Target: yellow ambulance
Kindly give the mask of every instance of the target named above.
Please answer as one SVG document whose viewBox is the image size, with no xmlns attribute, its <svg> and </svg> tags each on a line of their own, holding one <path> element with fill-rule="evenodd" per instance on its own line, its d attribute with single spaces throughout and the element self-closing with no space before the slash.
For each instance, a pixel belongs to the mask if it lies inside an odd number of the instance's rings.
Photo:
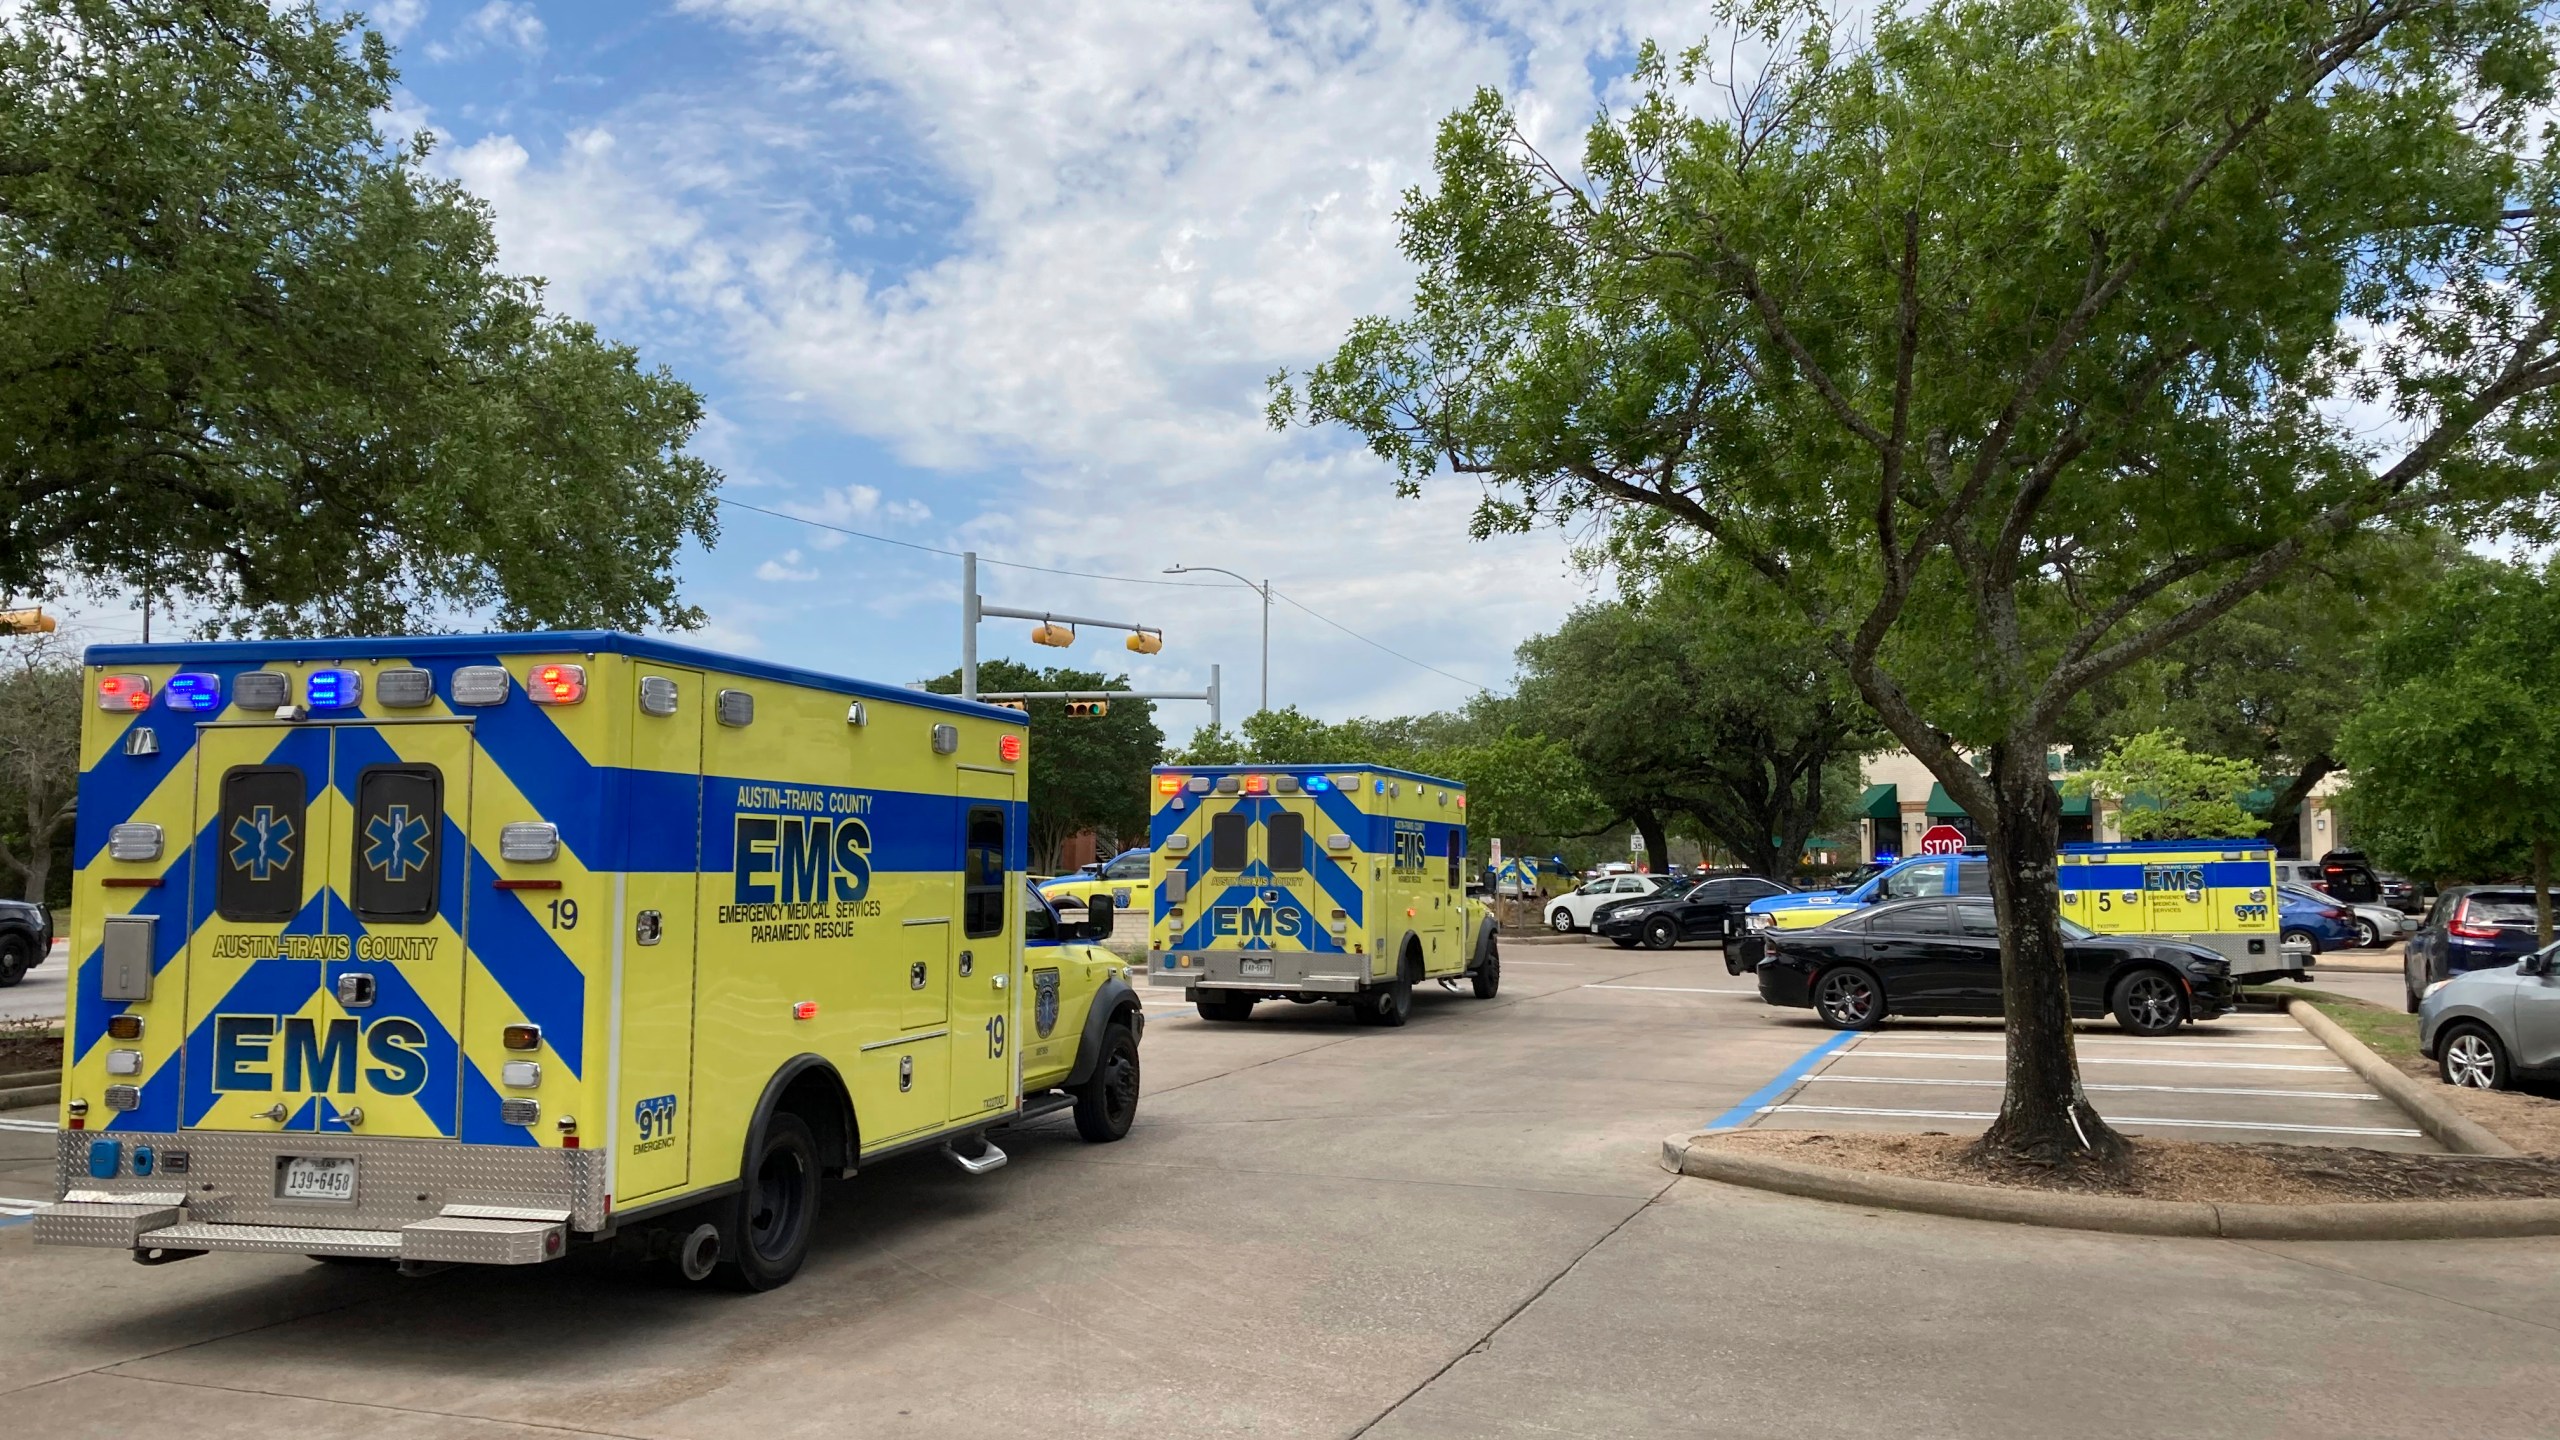
<svg viewBox="0 0 2560 1440">
<path fill-rule="evenodd" d="M 1109 904 L 1071 932 L 1025 880 L 1025 716 L 990 706 L 598 632 L 95 647 L 89 650 L 56 1203 L 35 1216 L 38 1243 L 123 1247 L 150 1261 L 237 1249 L 440 1264 L 537 1262 L 614 1235 L 750 1290 L 783 1284 L 803 1262 L 824 1178 L 908 1151 L 935 1148 L 974 1173 L 1003 1163 L 989 1130 L 1068 1108 L 1089 1141 L 1125 1135 L 1137 1106 L 1142 1015 L 1107 936 Z"/>
<path fill-rule="evenodd" d="M 1500 962 L 1495 920 L 1466 890 L 1467 822 L 1465 788 L 1449 780 L 1376 765 L 1333 766 L 1165 766 L 1153 771 L 1149 973 L 1152 986 L 1179 989 L 1208 1021 L 1244 1021 L 1262 998 L 1339 1002 L 1367 1023 L 1401 1027 L 1410 1016 L 1415 987 L 1434 980 L 1491 999 L 1500 987 Z"/>
</svg>

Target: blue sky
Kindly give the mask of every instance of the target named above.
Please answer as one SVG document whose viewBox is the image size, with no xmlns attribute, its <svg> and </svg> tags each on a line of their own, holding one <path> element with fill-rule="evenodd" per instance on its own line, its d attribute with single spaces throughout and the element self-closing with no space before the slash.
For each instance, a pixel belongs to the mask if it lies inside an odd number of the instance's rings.
<svg viewBox="0 0 2560 1440">
<path fill-rule="evenodd" d="M 1396 250 L 1392 212 L 1403 189 L 1426 178 L 1433 125 L 1485 83 L 1511 91 L 1538 137 L 1568 156 L 1642 37 L 1686 42 L 1705 14 L 1668 3 L 1254 4 L 1243 0 L 589 0 L 378 0 L 367 13 L 397 44 L 404 89 L 388 128 L 435 133 L 433 165 L 490 201 L 508 268 L 547 277 L 552 301 L 691 380 L 712 406 L 697 448 L 726 471 L 734 500 L 985 558 L 1148 579 L 1175 562 L 1238 569 L 1350 628 L 1456 675 L 1505 688 L 1514 646 L 1593 593 L 1556 533 L 1475 544 L 1464 535 L 1473 486 L 1451 481 L 1399 500 L 1383 467 L 1338 434 L 1273 435 L 1261 422 L 1262 376 L 1317 360 L 1356 315 L 1399 307 L 1411 279 Z M 958 562 L 731 508 L 717 549 L 684 558 L 685 592 L 711 616 L 700 642 L 883 680 L 911 680 L 956 664 Z M 1104 634 L 1063 652 L 1030 646 L 1024 624 L 988 622 L 983 653 L 1130 671 L 1145 688 L 1195 689 L 1221 663 L 1233 718 L 1251 703 L 1260 607 L 1243 590 L 1106 583 L 992 566 L 981 586 L 992 603 L 1135 619 L 1164 627 L 1165 652 L 1141 663 Z M 1272 698 L 1333 717 L 1451 707 L 1469 687 L 1366 647 L 1285 605 L 1274 608 Z M 89 616 L 101 635 L 130 626 L 107 606 Z M 1166 728 L 1178 738 L 1199 717 L 1171 706 Z"/>
</svg>

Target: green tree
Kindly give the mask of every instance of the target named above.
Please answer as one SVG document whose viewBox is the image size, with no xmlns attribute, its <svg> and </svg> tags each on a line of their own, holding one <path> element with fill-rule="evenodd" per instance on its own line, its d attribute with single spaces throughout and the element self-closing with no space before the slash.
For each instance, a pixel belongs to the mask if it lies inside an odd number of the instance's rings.
<svg viewBox="0 0 2560 1440">
<path fill-rule="evenodd" d="M 2477 563 L 2454 572 L 2376 648 L 2376 671 L 2385 685 L 2346 725 L 2341 744 L 2353 780 L 2347 794 L 2349 820 L 2383 861 L 2425 873 L 2474 877 L 2529 872 L 2535 889 L 2540 940 L 2552 941 L 2551 875 L 2553 847 L 2560 842 L 2560 674 L 2549 658 L 2560 651 L 2560 576 L 2526 567 Z"/>
<path fill-rule="evenodd" d="M 1877 746 L 1881 731 L 1813 630 L 1718 560 L 1671 571 L 1650 598 L 1582 609 L 1553 634 L 1522 645 L 1522 707 L 1544 731 L 1573 749 L 1601 802 L 1633 821 L 1657 865 L 1667 859 L 1670 822 L 1687 816 L 1700 834 L 1759 873 L 1785 878 L 1798 872 L 1808 838 L 1845 822 L 1856 800 L 1856 756 Z"/>
<path fill-rule="evenodd" d="M 1150 815 L 1149 772 L 1163 753 L 1164 741 L 1149 700 L 1114 700 L 1102 716 L 1068 716 L 1063 700 L 1026 701 L 1029 724 L 1027 800 L 1030 812 L 1030 849 L 1035 869 L 1056 870 L 1060 847 L 1067 838 L 1090 829 L 1117 848 L 1144 842 Z M 980 693 L 1129 690 L 1129 678 L 1071 669 L 1039 669 L 999 658 L 979 663 Z M 956 669 L 926 682 L 925 688 L 935 693 L 958 694 L 960 678 Z"/>
<path fill-rule="evenodd" d="M 2257 764 L 2194 751 L 2173 731 L 2154 729 L 2109 748 L 2094 767 L 2066 781 L 2066 790 L 2118 804 L 2117 826 L 2127 839 L 2185 839 L 2257 836 L 2265 827 L 2238 799 L 2260 778 Z"/>
<path fill-rule="evenodd" d="M 0 644 L 0 862 L 19 878 L 21 898 L 46 904 L 56 899 L 55 858 L 75 813 L 80 764 L 80 727 L 85 693 L 79 663 L 49 636 L 36 636 Z"/>
<path fill-rule="evenodd" d="M 2133 7 L 2057 0 L 1925 0 L 1853 34 L 1788 3 L 1745 7 L 1760 74 L 1713 73 L 1725 44 L 1641 55 L 1629 104 L 1594 123 L 1578 167 L 1537 152 L 1492 92 L 1443 124 L 1433 187 L 1403 209 L 1403 246 L 1419 272 L 1410 316 L 1357 321 L 1334 357 L 1273 389 L 1273 416 L 1349 425 L 1413 487 L 1451 471 L 1483 486 L 1479 533 L 1598 517 L 1623 552 L 1708 546 L 1748 566 L 1814 624 L 1876 715 L 1970 813 L 1989 847 L 2003 936 L 2007 1063 L 2002 1109 L 1976 1151 L 1989 1162 L 2116 1166 L 2124 1144 L 2085 1101 L 2072 1045 L 2055 876 L 2060 813 L 2045 758 L 2091 690 L 2202 630 L 2288 573 L 2395 517 L 2539 509 L 2560 437 L 2560 228 L 2544 127 L 2553 64 L 2543 10 L 2501 0 L 2176 0 Z M 2339 401 L 2352 396 L 2399 418 L 2386 451 Z"/>
<path fill-rule="evenodd" d="M 682 543 L 714 539 L 716 471 L 683 449 L 703 414 L 696 392 L 580 323 L 544 312 L 539 281 L 501 274 L 485 205 L 420 168 L 428 141 L 386 142 L 375 123 L 395 98 L 389 46 L 355 19 L 259 0 L 30 0 L 0 13 L 0 544 L 0 588 L 25 593 L 65 576 L 193 599 L 238 631 L 397 633 L 458 609 L 492 609 L 502 625 L 691 626 L 700 616 L 677 598 L 672 562 Z"/>
</svg>

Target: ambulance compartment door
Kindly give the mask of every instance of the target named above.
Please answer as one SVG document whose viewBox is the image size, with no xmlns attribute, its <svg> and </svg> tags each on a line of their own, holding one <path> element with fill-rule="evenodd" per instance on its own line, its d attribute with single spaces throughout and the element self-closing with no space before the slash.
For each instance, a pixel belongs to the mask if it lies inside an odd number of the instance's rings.
<svg viewBox="0 0 2560 1440">
<path fill-rule="evenodd" d="M 262 1133 L 316 1128 L 312 1066 L 298 1066 L 289 1086 L 282 1062 L 288 1027 L 317 1041 L 322 1020 L 320 957 L 327 947 L 326 862 L 334 807 L 328 803 L 331 732 L 322 727 L 208 725 L 199 729 L 195 752 L 195 844 L 192 884 L 201 921 L 187 938 L 186 970 L 159 976 L 153 1002 L 183 1004 L 185 1033 L 180 1113 L 184 1128 Z M 149 1014 L 152 1001 L 130 1007 Z M 164 993 L 183 978 L 180 994 Z"/>
<path fill-rule="evenodd" d="M 701 868 L 701 766 L 704 726 L 715 699 L 701 672 L 637 662 L 628 667 L 634 694 L 626 811 L 640 823 L 631 840 L 629 871 L 621 878 L 613 948 L 621 981 L 619 1071 L 609 1080 L 615 1196 L 625 1204 L 686 1184 L 696 1108 L 691 1094 L 699 893 L 694 879 Z"/>
<path fill-rule="evenodd" d="M 328 1017 L 316 1065 L 328 1078 L 318 1128 L 381 1136 L 452 1138 L 465 1079 L 466 884 L 470 881 L 474 738 L 469 722 L 437 721 L 334 728 L 332 830 L 322 848 L 333 896 L 331 928 L 352 938 L 324 962 L 322 1010 Z M 285 1072 L 313 1057 L 299 1034 L 286 1037 Z"/>
<path fill-rule="evenodd" d="M 1015 775 L 962 765 L 956 779 L 962 830 L 962 890 L 959 923 L 949 929 L 950 1120 L 1002 1114 L 1015 1108 L 1017 997 L 1029 982 L 1020 965 L 1024 858 L 1027 848 L 1021 807 L 1014 803 Z"/>
</svg>

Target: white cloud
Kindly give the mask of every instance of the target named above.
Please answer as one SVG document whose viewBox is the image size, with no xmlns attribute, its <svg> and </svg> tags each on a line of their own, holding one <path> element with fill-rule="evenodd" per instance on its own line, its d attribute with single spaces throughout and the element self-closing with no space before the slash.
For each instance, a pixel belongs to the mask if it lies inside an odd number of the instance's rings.
<svg viewBox="0 0 2560 1440">
<path fill-rule="evenodd" d="M 428 0 L 373 0 L 359 7 L 367 23 L 395 43 L 404 41 L 422 22 L 429 8 Z"/>
<path fill-rule="evenodd" d="M 440 61 L 463 57 L 493 48 L 513 50 L 527 56 L 540 55 L 546 42 L 546 27 L 529 5 L 518 0 L 491 0 L 466 18 L 450 40 L 431 43 L 427 48 L 429 58 Z M 404 5 L 407 0 L 392 0 L 386 9 Z M 425 7 L 422 0 L 416 8 L 421 13 Z"/>
<path fill-rule="evenodd" d="M 510 136 L 483 138 L 447 163 L 497 207 L 509 265 L 548 275 L 564 308 L 700 332 L 768 402 L 882 442 L 912 466 L 1024 480 L 940 542 L 1064 568 L 1150 576 L 1174 560 L 1273 576 L 1288 593 L 1435 665 L 1502 685 L 1513 646 L 1586 595 L 1555 534 L 1475 546 L 1464 538 L 1472 487 L 1442 480 L 1419 503 L 1396 500 L 1381 468 L 1338 435 L 1274 437 L 1261 422 L 1262 376 L 1320 358 L 1359 314 L 1400 309 L 1411 287 L 1393 219 L 1405 187 L 1427 181 L 1434 127 L 1486 83 L 1512 95 L 1530 132 L 1568 161 L 1603 94 L 1592 82 L 1648 35 L 1681 44 L 1702 24 L 1694 8 L 1657 1 L 1511 0 L 1484 16 L 1425 0 L 1287 10 L 1236 0 L 871 0 L 689 0 L 763 41 L 764 82 L 642 100 L 538 163 Z M 1447 705 L 1467 692 L 1293 617 L 1308 638 L 1283 641 L 1275 614 L 1275 672 L 1288 660 L 1328 710 Z M 900 212 L 880 179 L 827 199 L 823 156 L 867 144 L 891 149 L 957 198 L 923 258 L 902 268 L 838 248 Z M 1137 667 L 1170 674 L 1206 654 L 1252 656 L 1259 610 L 1167 590 L 1198 646 Z M 780 509 L 856 529 L 932 518 L 924 503 L 853 484 Z M 1128 609 L 1134 586 L 1095 595 Z"/>
<path fill-rule="evenodd" d="M 806 582 L 818 578 L 816 569 L 803 568 L 803 554 L 798 548 L 792 548 L 759 564 L 754 573 L 756 579 L 770 583 Z"/>
</svg>

